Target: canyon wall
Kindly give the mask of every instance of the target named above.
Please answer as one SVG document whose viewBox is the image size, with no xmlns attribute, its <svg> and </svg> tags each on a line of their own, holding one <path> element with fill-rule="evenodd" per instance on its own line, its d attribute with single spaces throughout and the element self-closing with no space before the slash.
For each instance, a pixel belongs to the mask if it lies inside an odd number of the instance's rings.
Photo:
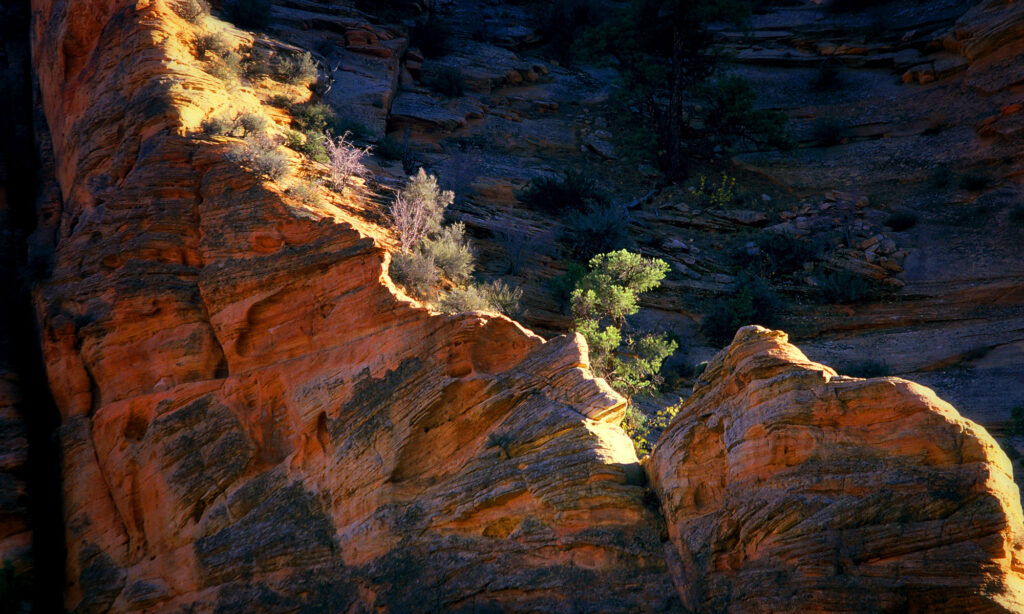
<svg viewBox="0 0 1024 614">
<path fill-rule="evenodd" d="M 923 607 L 948 598 L 979 611 L 1011 611 L 1019 606 L 1021 509 L 1006 457 L 982 430 L 917 386 L 895 380 L 835 380 L 834 371 L 809 363 L 776 333 L 747 329 L 712 363 L 698 390 L 644 468 L 619 425 L 625 401 L 589 372 L 586 345 L 580 336 L 540 337 L 505 317 L 483 313 L 439 316 L 399 293 L 388 277 L 390 236 L 376 224 L 370 200 L 352 197 L 309 206 L 226 160 L 227 141 L 197 135 L 200 120 L 253 94 L 244 87 L 230 94 L 192 58 L 190 27 L 162 0 L 33 0 L 34 61 L 46 124 L 39 137 L 55 183 L 44 194 L 32 243 L 35 306 L 50 385 L 61 414 L 67 565 L 66 607 L 77 612 L 279 611 L 680 611 L 724 607 L 758 610 L 811 598 L 824 609 L 857 609 L 853 590 L 825 590 L 842 576 L 843 587 L 869 587 L 879 604 Z M 791 452 L 770 435 L 787 423 L 787 407 L 818 430 L 787 434 Z M 881 413 L 893 432 L 910 431 L 907 441 L 881 442 L 869 427 Z M 893 532 L 906 525 L 915 538 L 896 550 Z M 921 483 L 938 480 L 946 490 L 924 498 Z M 803 536 L 830 521 L 836 525 L 818 541 Z M 829 457 L 818 444 L 850 441 Z M 888 505 L 908 518 L 877 517 Z M 890 563 L 873 564 L 874 542 Z M 748 522 L 739 506 L 764 514 Z M 831 551 L 866 542 L 855 554 Z M 850 417 L 839 421 L 832 395 Z M 811 579 L 790 588 L 782 577 Z"/>
</svg>

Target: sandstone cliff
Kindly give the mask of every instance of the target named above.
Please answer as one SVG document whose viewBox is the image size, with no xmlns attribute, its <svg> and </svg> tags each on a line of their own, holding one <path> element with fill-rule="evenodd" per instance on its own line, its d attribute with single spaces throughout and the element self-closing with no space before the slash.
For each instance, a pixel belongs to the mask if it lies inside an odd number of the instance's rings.
<svg viewBox="0 0 1024 614">
<path fill-rule="evenodd" d="M 1024 608 L 1024 528 L 1010 463 L 990 436 L 922 386 L 896 378 L 861 379 L 838 376 L 833 369 L 810 361 L 780 333 L 755 326 L 739 330 L 733 343 L 714 358 L 646 464 L 663 509 L 676 556 L 672 574 L 685 606 L 698 611 L 786 612 L 807 611 L 1015 612 Z"/>
<path fill-rule="evenodd" d="M 504 317 L 480 313 L 441 317 L 398 293 L 387 277 L 389 239 L 362 198 L 336 199 L 317 207 L 301 204 L 272 183 L 261 183 L 225 159 L 225 141 L 194 136 L 201 119 L 225 107 L 260 104 L 254 91 L 229 92 L 196 65 L 189 47 L 191 28 L 162 0 L 34 1 L 34 57 L 59 192 L 42 205 L 35 245 L 52 249 L 52 265 L 36 286 L 35 300 L 50 383 L 61 412 L 69 609 L 82 612 L 289 611 L 674 611 L 719 607 L 746 610 L 796 603 L 782 576 L 808 579 L 800 596 L 823 609 L 856 610 L 848 587 L 870 587 L 882 607 L 952 601 L 980 610 L 1013 609 L 1018 604 L 1020 508 L 1006 459 L 983 430 L 913 385 L 889 380 L 831 384 L 847 402 L 848 424 L 816 401 L 835 373 L 807 361 L 766 333 L 749 331 L 715 361 L 703 379 L 724 405 L 701 405 L 712 393 L 699 391 L 670 430 L 646 468 L 661 500 L 668 531 L 629 441 L 618 426 L 624 401 L 588 372 L 586 347 L 579 336 L 541 338 Z M 828 457 L 808 433 L 792 433 L 793 451 L 776 451 L 777 416 L 765 407 L 790 408 L 843 448 Z M 827 535 L 793 527 L 816 510 L 834 525 Z M 869 425 L 884 418 L 908 439 L 883 444 Z M 744 397 L 768 371 L 798 375 Z M 723 439 L 726 411 L 748 417 Z M 860 473 L 848 492 L 835 484 L 843 472 Z M 735 355 L 766 366 L 745 375 Z M 731 476 L 733 442 L 748 442 Z M 901 524 L 908 524 L 914 538 L 894 547 Z M 865 565 L 875 551 L 901 563 Z M 758 517 L 750 522 L 735 509 L 744 499 Z M 700 477 L 710 485 L 692 489 L 685 481 Z M 944 486 L 925 498 L 929 478 Z M 886 505 L 906 513 L 890 520 Z M 826 540 L 801 541 L 807 531 Z M 890 414 L 890 401 L 907 411 Z"/>
</svg>

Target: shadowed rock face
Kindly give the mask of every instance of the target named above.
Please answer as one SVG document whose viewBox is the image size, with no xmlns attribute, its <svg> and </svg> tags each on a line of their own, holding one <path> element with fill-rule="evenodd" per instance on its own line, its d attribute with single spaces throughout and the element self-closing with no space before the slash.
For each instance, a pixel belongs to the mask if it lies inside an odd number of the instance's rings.
<svg viewBox="0 0 1024 614">
<path fill-rule="evenodd" d="M 831 368 L 811 362 L 780 332 L 751 326 L 740 330 L 731 346 L 714 358 L 645 466 L 662 503 L 676 557 L 672 572 L 685 606 L 702 611 L 923 611 L 974 612 L 1020 611 L 1023 606 L 1022 550 L 1024 543 L 1018 492 L 1008 460 L 985 430 L 965 419 L 927 388 L 897 378 L 859 379 L 838 376 Z"/>
<path fill-rule="evenodd" d="M 909 435 L 897 446 L 857 444 L 889 408 L 887 396 L 851 396 L 860 418 L 833 426 L 833 439 L 852 442 L 834 467 L 815 466 L 815 438 L 793 435 L 792 448 L 768 458 L 792 461 L 792 487 L 769 499 L 755 486 L 736 488 L 724 476 L 734 448 L 709 426 L 695 438 L 680 434 L 695 417 L 684 411 L 647 467 L 663 501 L 673 543 L 666 548 L 662 521 L 646 492 L 633 447 L 619 427 L 623 399 L 589 373 L 585 343 L 577 335 L 544 340 L 503 317 L 479 313 L 445 317 L 431 313 L 397 293 L 387 276 L 386 232 L 365 221 L 362 201 L 307 207 L 225 161 L 223 142 L 191 136 L 201 119 L 228 104 L 222 86 L 196 66 L 188 46 L 188 26 L 163 2 L 34 0 L 35 62 L 60 194 L 42 204 L 37 244 L 51 247 L 53 267 L 34 292 L 50 383 L 62 417 L 69 609 L 83 612 L 506 611 L 676 611 L 707 606 L 742 609 L 797 603 L 782 576 L 797 568 L 822 595 L 829 573 L 850 576 L 831 584 L 871 587 L 920 570 L 908 561 L 930 559 L 936 544 L 953 543 L 962 556 L 927 567 L 918 604 L 985 593 L 1011 604 L 1014 577 L 1005 571 L 1020 524 L 1019 502 L 1008 497 L 1007 461 L 981 430 L 936 400 L 903 426 Z M 904 568 L 858 566 L 865 553 L 891 546 L 892 535 L 858 534 L 858 553 L 835 558 L 836 544 L 798 541 L 734 585 L 722 569 L 743 568 L 740 553 L 709 568 L 706 561 L 740 542 L 745 523 L 704 512 L 693 522 L 688 504 L 712 511 L 730 496 L 765 515 L 758 525 L 766 538 L 793 536 L 789 520 L 802 510 L 823 509 L 821 522 L 866 524 L 856 500 L 834 509 L 821 503 L 832 495 L 815 477 L 850 465 L 867 472 L 852 488 L 863 499 L 888 501 L 917 532 L 901 553 Z M 790 346 L 750 345 L 743 336 L 705 374 L 708 390 L 745 390 L 755 378 L 722 367 L 737 352 L 780 372 L 810 369 Z M 751 454 L 741 458 L 743 475 L 768 480 L 772 472 L 757 467 L 772 433 L 770 416 L 750 425 Z M 832 371 L 767 389 L 761 401 L 785 406 L 802 385 L 825 385 Z M 797 395 L 806 421 L 836 422 L 829 408 Z M 932 505 L 910 487 L 877 488 L 929 479 L 940 485 Z M 858 609 L 846 592 L 820 609 Z M 698 489 L 686 485 L 691 474 L 709 482 Z M 747 579 L 756 576 L 757 594 L 749 598 Z M 880 607 L 898 603 L 877 590 Z M 977 526 L 955 523 L 973 513 Z"/>
</svg>

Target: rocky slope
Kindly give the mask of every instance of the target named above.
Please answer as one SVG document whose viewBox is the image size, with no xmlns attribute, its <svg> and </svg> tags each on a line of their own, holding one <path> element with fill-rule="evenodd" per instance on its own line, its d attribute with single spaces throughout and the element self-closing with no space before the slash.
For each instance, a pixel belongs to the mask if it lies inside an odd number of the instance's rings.
<svg viewBox="0 0 1024 614">
<path fill-rule="evenodd" d="M 663 288 L 644 301 L 643 324 L 673 331 L 685 342 L 681 360 L 694 365 L 718 350 L 697 329 L 717 300 L 736 291 L 735 253 L 757 249 L 756 241 L 771 233 L 823 240 L 828 249 L 776 284 L 786 303 L 776 324 L 791 332 L 815 359 L 849 367 L 869 359 L 883 360 L 891 372 L 927 383 L 1000 436 L 1004 446 L 1024 446 L 1011 421 L 1013 407 L 1024 404 L 1020 373 L 1024 366 L 1024 269 L 1019 255 L 1021 186 L 1020 105 L 1022 74 L 1020 3 L 899 0 L 855 11 L 833 11 L 823 2 L 763 3 L 748 32 L 719 32 L 733 59 L 730 69 L 749 79 L 759 94 L 759 106 L 785 111 L 796 150 L 719 152 L 704 172 L 716 178 L 723 170 L 738 177 L 743 193 L 733 209 L 712 211 L 694 204 L 687 190 L 655 190 L 657 171 L 631 161 L 617 136 L 638 118 L 616 116 L 607 106 L 615 73 L 584 66 L 561 66 L 539 49 L 536 22 L 527 4 L 453 0 L 434 3 L 434 17 L 454 32 L 448 52 L 426 59 L 406 41 L 408 25 L 356 12 L 348 13 L 345 37 L 359 28 L 378 30 L 380 43 L 372 52 L 363 43 L 331 47 L 324 57 L 338 84 L 328 95 L 340 110 L 375 108 L 365 121 L 371 133 L 409 142 L 409 156 L 432 169 L 460 195 L 459 216 L 471 230 L 486 273 L 525 288 L 526 324 L 544 333 L 564 332 L 570 324 L 549 281 L 565 271 L 567 256 L 557 241 L 566 219 L 525 210 L 515 202 L 515 190 L 532 176 L 575 168 L 602 178 L 619 202 L 632 204 L 630 230 L 637 250 L 669 260 L 673 269 Z M 319 26 L 334 7 L 312 3 L 278 7 L 277 35 L 304 45 L 338 29 Z M 850 304 L 831 304 L 818 295 L 816 274 L 844 270 L 883 284 L 890 292 Z M 445 68 L 459 68 L 466 76 L 466 94 L 452 98 L 429 88 L 430 75 Z M 917 215 L 917 225 L 898 232 L 884 224 L 893 213 Z M 381 162 L 381 181 L 400 180 L 405 174 L 399 163 Z M 825 59 L 839 72 L 829 84 L 817 84 Z M 837 131 L 836 143 L 822 143 L 818 131 L 823 123 Z M 386 70 L 363 70 L 367 59 L 391 62 Z M 351 74 L 360 74 L 361 86 L 351 86 Z M 365 103 L 367 92 L 384 92 Z"/>
<path fill-rule="evenodd" d="M 892 380 L 833 384 L 849 393 L 850 424 L 838 424 L 812 393 L 785 396 L 801 386 L 828 386 L 834 372 L 808 363 L 776 334 L 746 330 L 701 379 L 750 420 L 736 436 L 752 441 L 735 483 L 771 479 L 775 463 L 794 459 L 788 491 L 752 483 L 751 493 L 781 510 L 810 510 L 829 501 L 862 515 L 838 516 L 827 553 L 775 513 L 761 530 L 795 546 L 787 554 L 774 545 L 745 569 L 739 550 L 729 559 L 736 573 L 704 567 L 694 536 L 719 522 L 725 535 L 741 522 L 731 501 L 698 518 L 688 506 L 713 504 L 681 482 L 705 456 L 728 487 L 723 444 L 693 445 L 682 433 L 715 412 L 700 389 L 644 469 L 618 424 L 625 405 L 603 381 L 590 377 L 583 338 L 568 335 L 545 340 L 506 318 L 482 312 L 441 317 L 398 293 L 387 274 L 391 240 L 366 195 L 355 190 L 309 205 L 227 160 L 231 139 L 198 136 L 200 120 L 226 109 L 261 109 L 264 94 L 246 85 L 230 91 L 195 59 L 191 43 L 199 27 L 178 17 L 166 1 L 98 0 L 74 3 L 33 0 L 34 61 L 45 119 L 39 142 L 55 184 L 44 190 L 33 244 L 34 298 L 51 390 L 61 413 L 68 582 L 64 592 L 67 608 L 83 612 L 268 611 L 681 611 L 706 604 L 747 609 L 793 601 L 788 589 L 755 578 L 767 567 L 811 577 L 816 567 L 877 592 L 880 602 L 922 606 L 951 596 L 979 611 L 1011 611 L 1018 605 L 1021 509 L 1006 457 L 980 428 L 913 385 Z M 794 434 L 794 452 L 759 458 L 779 422 L 753 398 L 725 396 L 749 386 L 736 356 L 780 373 L 797 373 L 790 383 L 772 380 L 763 403 L 799 412 L 852 442 L 835 460 L 855 462 L 864 475 L 906 488 L 892 492 L 867 478 L 858 495 L 906 507 L 916 539 L 905 551 L 891 552 L 893 523 L 827 489 L 813 438 Z M 871 577 L 894 569 L 835 561 L 833 552 L 879 534 L 878 547 L 918 571 L 915 561 L 961 552 L 960 564 L 932 568 L 926 581 L 878 585 Z M 330 27 L 345 32 L 346 46 L 386 60 L 388 35 L 354 24 L 341 11 Z M 859 430 L 900 399 L 907 411 L 886 416 L 919 439 L 881 444 Z M 943 479 L 958 494 L 918 507 L 925 478 Z M 822 608 L 856 609 L 847 592 L 820 596 Z M 284 23 L 302 9 L 291 4 L 274 10 Z M 974 515 L 978 526 L 960 525 L 959 517 Z M 737 547 L 739 535 L 715 548 Z"/>
</svg>

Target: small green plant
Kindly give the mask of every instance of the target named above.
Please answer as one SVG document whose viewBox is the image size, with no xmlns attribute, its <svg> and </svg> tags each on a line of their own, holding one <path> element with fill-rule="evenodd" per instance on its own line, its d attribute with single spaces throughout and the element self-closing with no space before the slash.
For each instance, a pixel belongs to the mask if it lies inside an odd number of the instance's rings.
<svg viewBox="0 0 1024 614">
<path fill-rule="evenodd" d="M 571 211 L 566 218 L 566 228 L 563 239 L 571 254 L 580 261 L 587 261 L 597 254 L 631 247 L 632 241 L 629 232 L 629 214 L 622 206 L 608 205 L 590 206 L 586 211 Z"/>
<path fill-rule="evenodd" d="M 669 426 L 683 405 L 682 398 L 677 403 L 663 408 L 652 416 L 648 417 L 632 406 L 627 408 L 626 416 L 622 423 L 622 428 L 633 441 L 638 456 L 642 457 L 650 454 L 661 435 Z"/>
<path fill-rule="evenodd" d="M 241 57 L 235 50 L 229 49 L 219 54 L 220 62 L 213 64 L 209 69 L 210 74 L 216 77 L 225 83 L 229 88 L 238 86 L 240 81 L 239 77 L 241 70 Z"/>
<path fill-rule="evenodd" d="M 462 73 L 458 68 L 444 67 L 427 76 L 424 77 L 424 84 L 432 90 L 450 98 L 460 97 L 464 95 L 465 89 L 465 81 Z"/>
<path fill-rule="evenodd" d="M 242 29 L 263 30 L 269 26 L 272 6 L 272 0 L 226 0 L 224 4 L 224 18 Z"/>
<path fill-rule="evenodd" d="M 736 294 L 729 298 L 717 301 L 701 322 L 701 332 L 715 345 L 724 346 L 730 342 L 738 329 L 745 325 L 756 324 L 770 327 L 775 324 L 780 303 L 778 298 L 765 281 L 756 277 L 744 276 L 738 280 Z"/>
<path fill-rule="evenodd" d="M 287 156 L 278 148 L 276 143 L 264 133 L 256 133 L 248 136 L 240 143 L 234 146 L 228 157 L 244 166 L 258 177 L 277 182 L 289 173 L 290 168 Z"/>
<path fill-rule="evenodd" d="M 242 130 L 242 137 L 265 132 L 268 125 L 268 121 L 266 117 L 261 114 L 252 112 L 247 112 L 240 115 L 236 120 L 236 126 Z"/>
<path fill-rule="evenodd" d="M 842 373 L 849 376 L 866 379 L 880 377 L 885 377 L 891 374 L 891 368 L 884 360 L 872 359 L 867 359 L 862 361 L 856 362 L 848 365 L 842 369 Z"/>
<path fill-rule="evenodd" d="M 917 224 L 919 218 L 916 214 L 908 212 L 896 212 L 888 216 L 883 224 L 896 232 L 901 232 L 909 229 L 913 227 Z"/>
<path fill-rule="evenodd" d="M 317 79 L 317 69 L 316 64 L 309 52 L 303 52 L 298 54 L 284 56 L 279 59 L 274 67 L 276 77 L 287 83 L 295 85 L 307 85 Z"/>
<path fill-rule="evenodd" d="M 592 207 L 603 207 L 609 204 L 609 198 L 598 186 L 596 181 L 579 172 L 570 170 L 562 177 L 546 176 L 535 178 L 517 195 L 518 200 L 529 208 L 550 213 L 560 213 L 564 211 L 584 211 Z"/>
<path fill-rule="evenodd" d="M 224 115 L 220 115 L 204 119 L 201 124 L 201 128 L 204 134 L 212 136 L 222 136 L 229 135 L 234 131 L 235 123 Z"/>
<path fill-rule="evenodd" d="M 295 126 L 304 133 L 310 133 L 323 134 L 329 132 L 333 134 L 343 134 L 345 130 L 339 130 L 340 123 L 336 113 L 329 105 L 318 102 L 308 102 L 293 106 L 291 110 Z"/>
<path fill-rule="evenodd" d="M 734 204 L 736 197 L 736 179 L 723 173 L 720 179 L 717 183 L 707 179 L 704 175 L 700 176 L 696 185 L 690 188 L 693 205 L 704 209 L 715 208 L 721 208 Z"/>
</svg>

